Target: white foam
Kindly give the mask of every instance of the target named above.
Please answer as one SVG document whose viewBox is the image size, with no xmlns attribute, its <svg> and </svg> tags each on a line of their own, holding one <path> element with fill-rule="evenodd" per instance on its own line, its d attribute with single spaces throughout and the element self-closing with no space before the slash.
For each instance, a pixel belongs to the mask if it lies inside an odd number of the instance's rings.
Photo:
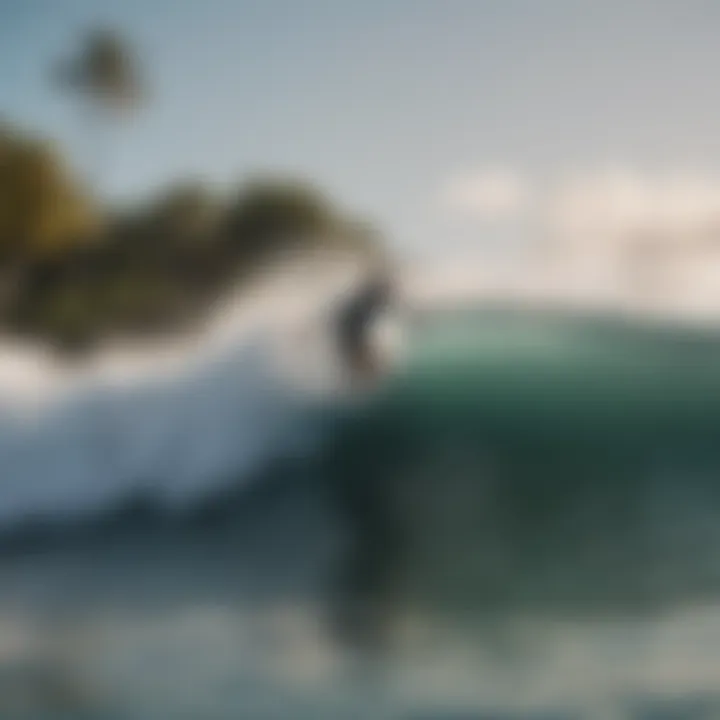
<svg viewBox="0 0 720 720">
<path fill-rule="evenodd" d="M 31 515 L 52 515 L 91 511 L 143 490 L 169 504 L 191 500 L 196 494 L 206 492 L 216 483 L 240 478 L 269 455 L 301 451 L 312 439 L 312 428 L 300 420 L 309 405 L 322 397 L 310 395 L 281 371 L 291 365 L 320 368 L 318 357 L 309 362 L 302 349 L 318 351 L 314 343 L 287 344 L 302 327 L 318 326 L 332 298 L 352 285 L 359 268 L 354 263 L 316 260 L 283 264 L 217 308 L 201 332 L 152 345 L 110 346 L 81 365 L 62 364 L 38 346 L 6 344 L 0 348 L 0 461 L 1 465 L 0 524 Z M 322 357 L 325 397 L 340 377 L 329 353 Z"/>
</svg>

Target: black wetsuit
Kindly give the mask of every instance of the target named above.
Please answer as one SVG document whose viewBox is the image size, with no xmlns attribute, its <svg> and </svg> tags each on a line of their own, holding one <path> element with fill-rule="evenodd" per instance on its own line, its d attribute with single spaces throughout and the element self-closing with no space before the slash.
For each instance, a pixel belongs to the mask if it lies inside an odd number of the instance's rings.
<svg viewBox="0 0 720 720">
<path fill-rule="evenodd" d="M 325 477 L 332 480 L 327 486 L 332 504 L 350 534 L 351 545 L 338 564 L 334 596 L 336 604 L 331 613 L 333 629 L 338 639 L 367 651 L 375 652 L 383 647 L 389 624 L 392 620 L 396 589 L 394 580 L 402 560 L 404 539 L 402 535 L 396 484 L 390 479 L 396 477 L 394 459 L 400 452 L 400 441 L 391 423 L 374 423 L 370 426 L 349 424 L 336 438 L 335 452 L 329 455 L 330 467 Z M 392 301 L 392 283 L 387 277 L 375 275 L 341 305 L 336 314 L 336 329 L 340 351 L 349 366 L 356 373 L 363 374 L 374 371 L 372 352 L 367 333 L 370 324 Z"/>
<path fill-rule="evenodd" d="M 389 304 L 391 296 L 391 284 L 387 278 L 374 278 L 349 300 L 341 308 L 337 315 L 337 332 L 340 351 L 350 366 L 355 368 L 359 367 L 366 368 L 370 358 L 366 332 L 369 325 L 377 315 L 381 311 Z"/>
</svg>

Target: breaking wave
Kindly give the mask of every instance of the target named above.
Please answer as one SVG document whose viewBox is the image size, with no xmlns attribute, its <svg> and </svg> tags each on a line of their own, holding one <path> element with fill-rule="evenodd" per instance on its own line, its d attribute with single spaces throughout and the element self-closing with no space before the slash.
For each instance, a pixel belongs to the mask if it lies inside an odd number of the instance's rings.
<svg viewBox="0 0 720 720">
<path fill-rule="evenodd" d="M 262 464 L 289 455 L 307 452 L 320 438 L 315 418 L 341 405 L 342 370 L 333 354 L 325 314 L 339 294 L 351 287 L 358 269 L 349 265 L 299 265 L 263 277 L 252 287 L 215 309 L 210 322 L 196 335 L 158 343 L 156 347 L 110 347 L 80 365 L 65 365 L 39 347 L 5 344 L 0 350 L 0 456 L 2 464 L 2 493 L 0 497 L 0 525 L 18 525 L 29 519 L 70 517 L 104 510 L 133 496 L 144 495 L 167 507 L 186 504 L 228 482 L 241 482 Z"/>
</svg>

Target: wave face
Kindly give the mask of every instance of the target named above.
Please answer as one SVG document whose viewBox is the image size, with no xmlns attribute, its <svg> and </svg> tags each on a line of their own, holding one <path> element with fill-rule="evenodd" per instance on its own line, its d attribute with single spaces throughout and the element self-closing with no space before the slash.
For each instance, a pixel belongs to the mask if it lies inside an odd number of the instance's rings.
<svg viewBox="0 0 720 720">
<path fill-rule="evenodd" d="M 589 488 L 627 492 L 647 482 L 655 488 L 650 501 L 677 479 L 689 491 L 696 477 L 711 478 L 720 468 L 716 431 L 720 415 L 720 338 L 695 330 L 645 325 L 618 320 L 471 307 L 426 313 L 411 338 L 405 360 L 374 393 L 365 393 L 359 406 L 340 391 L 346 382 L 332 349 L 327 314 L 334 301 L 357 280 L 356 268 L 336 267 L 303 269 L 266 279 L 240 300 L 229 300 L 203 334 L 154 350 L 114 349 L 76 369 L 62 368 L 34 349 L 6 348 L 0 356 L 0 454 L 3 464 L 0 524 L 23 517 L 91 511 L 143 491 L 170 505 L 188 503 L 228 482 L 241 482 L 284 455 L 305 464 L 307 458 L 342 485 L 376 476 L 389 487 L 421 465 L 445 474 L 444 462 L 460 467 L 468 485 L 464 492 L 487 486 L 490 474 L 504 473 L 505 494 L 530 505 L 527 512 L 540 512 L 538 503 L 558 507 Z"/>
<path fill-rule="evenodd" d="M 620 321 L 469 309 L 429 319 L 406 368 L 366 414 L 355 418 L 343 429 L 331 463 L 336 484 L 352 486 L 349 503 L 383 505 L 386 516 L 366 519 L 367 532 L 385 537 L 376 550 L 379 565 L 376 575 L 422 604 L 450 606 L 455 610 L 523 606 L 566 613 L 572 608 L 587 612 L 636 611 L 699 598 L 720 592 L 720 447 L 716 441 L 720 418 L 720 342 L 716 336 L 675 328 L 649 327 Z"/>
</svg>

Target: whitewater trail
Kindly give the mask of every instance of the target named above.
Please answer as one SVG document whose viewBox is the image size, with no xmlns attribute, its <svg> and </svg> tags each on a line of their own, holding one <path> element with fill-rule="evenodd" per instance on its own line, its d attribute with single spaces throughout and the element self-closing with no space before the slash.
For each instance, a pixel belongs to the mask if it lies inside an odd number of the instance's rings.
<svg viewBox="0 0 720 720">
<path fill-rule="evenodd" d="M 0 526 L 19 523 L 29 518 L 66 516 L 96 511 L 142 492 L 169 506 L 186 502 L 217 487 L 217 483 L 239 480 L 267 459 L 306 450 L 317 437 L 303 417 L 320 402 L 337 402 L 337 390 L 342 387 L 342 371 L 331 348 L 326 317 L 331 304 L 359 278 L 357 264 L 313 261 L 298 262 L 262 276 L 255 284 L 217 306 L 201 332 L 150 345 L 109 347 L 78 365 L 64 364 L 38 346 L 13 344 L 0 347 L 0 455 L 1 461 Z"/>
</svg>

